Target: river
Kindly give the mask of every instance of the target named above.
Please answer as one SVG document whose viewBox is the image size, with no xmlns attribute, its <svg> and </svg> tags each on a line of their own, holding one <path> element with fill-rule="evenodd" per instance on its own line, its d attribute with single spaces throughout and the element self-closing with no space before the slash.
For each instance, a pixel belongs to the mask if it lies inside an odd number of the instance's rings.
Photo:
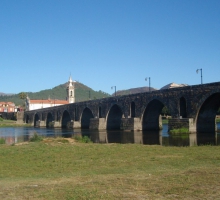
<svg viewBox="0 0 220 200">
<path fill-rule="evenodd" d="M 74 130 L 56 129 L 38 128 L 32 127 L 8 127 L 0 128 L 0 138 L 5 140 L 5 144 L 12 144 L 27 141 L 36 133 L 43 136 L 50 137 L 71 137 L 75 135 L 88 136 L 93 142 L 98 143 L 134 143 L 151 145 L 174 146 L 183 146 L 206 145 L 208 144 L 213 145 L 220 145 L 220 123 L 217 124 L 218 133 L 209 134 L 205 134 L 201 135 L 196 133 L 190 134 L 175 135 L 175 136 L 168 134 L 168 128 L 167 124 L 163 124 L 163 129 L 160 131 L 108 131 L 104 130 L 100 131 L 96 130 L 88 130 L 74 129 Z"/>
</svg>

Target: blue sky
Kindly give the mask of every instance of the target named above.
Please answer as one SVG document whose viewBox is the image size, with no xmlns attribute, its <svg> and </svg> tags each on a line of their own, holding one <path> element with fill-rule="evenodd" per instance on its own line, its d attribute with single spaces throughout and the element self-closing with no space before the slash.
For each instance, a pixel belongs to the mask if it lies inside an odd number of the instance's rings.
<svg viewBox="0 0 220 200">
<path fill-rule="evenodd" d="M 110 86 L 116 86 L 118 90 L 148 86 L 149 82 L 145 81 L 145 77 L 151 77 L 151 86 L 158 89 L 169 83 L 183 83 L 191 85 L 200 84 L 201 80 L 195 70 L 203 68 L 203 83 L 218 82 L 220 75 L 220 0 L 214 0 L 61 0 L 0 0 L 0 58 L 1 80 L 0 92 L 8 93 L 33 92 L 52 88 L 68 81 L 71 73 L 72 78 L 90 87 L 96 91 L 101 90 L 111 94 L 115 92 Z"/>
</svg>

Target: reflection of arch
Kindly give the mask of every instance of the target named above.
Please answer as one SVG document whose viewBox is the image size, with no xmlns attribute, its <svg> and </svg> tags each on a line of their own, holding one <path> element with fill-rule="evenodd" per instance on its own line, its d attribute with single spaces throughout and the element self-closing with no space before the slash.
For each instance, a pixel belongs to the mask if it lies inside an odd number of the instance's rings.
<svg viewBox="0 0 220 200">
<path fill-rule="evenodd" d="M 47 114 L 46 127 L 51 127 L 51 122 L 54 120 L 52 114 L 50 113 Z"/>
<path fill-rule="evenodd" d="M 89 129 L 90 122 L 90 118 L 94 118 L 94 117 L 91 110 L 89 108 L 85 108 L 83 111 L 81 119 L 81 128 L 84 129 Z"/>
<path fill-rule="evenodd" d="M 34 116 L 34 126 L 39 126 L 38 120 L 39 122 L 40 118 L 37 112 Z"/>
<path fill-rule="evenodd" d="M 71 120 L 69 112 L 65 110 L 63 113 L 62 118 L 61 127 L 64 128 L 70 128 L 70 124 Z"/>
<path fill-rule="evenodd" d="M 161 111 L 164 106 L 164 104 L 158 100 L 155 99 L 150 102 L 149 103 L 146 108 L 143 115 L 142 122 L 142 130 L 159 130 L 161 128 L 160 125 L 160 115 Z"/>
<path fill-rule="evenodd" d="M 112 106 L 109 112 L 107 120 L 107 130 L 120 130 L 120 127 L 122 115 L 123 114 L 122 111 L 119 106 L 115 104 L 115 105 Z"/>
<path fill-rule="evenodd" d="M 197 118 L 197 132 L 204 133 L 206 133 L 215 132 L 215 125 L 216 127 L 215 121 L 216 115 L 218 110 L 220 106 L 220 93 L 216 93 L 212 95 L 205 100 L 200 109 Z"/>
<path fill-rule="evenodd" d="M 180 116 L 182 116 L 182 118 L 186 118 L 187 117 L 186 104 L 186 99 L 183 97 L 181 97 L 180 100 Z"/>
</svg>

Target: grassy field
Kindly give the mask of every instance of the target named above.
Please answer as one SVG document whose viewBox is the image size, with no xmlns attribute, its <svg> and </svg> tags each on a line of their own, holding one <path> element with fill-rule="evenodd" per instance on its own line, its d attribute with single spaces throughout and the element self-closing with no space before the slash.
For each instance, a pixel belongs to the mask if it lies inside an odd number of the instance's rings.
<svg viewBox="0 0 220 200">
<path fill-rule="evenodd" d="M 132 144 L 108 144 L 78 143 L 71 139 L 59 139 L 45 139 L 40 142 L 36 142 L 26 143 L 9 146 L 4 144 L 0 145 L 0 197 L 5 200 L 18 199 L 39 199 L 44 200 L 64 199 L 68 200 L 73 199 L 164 199 L 219 199 L 220 195 L 220 186 L 219 182 L 220 176 L 220 146 L 169 147 Z"/>
</svg>

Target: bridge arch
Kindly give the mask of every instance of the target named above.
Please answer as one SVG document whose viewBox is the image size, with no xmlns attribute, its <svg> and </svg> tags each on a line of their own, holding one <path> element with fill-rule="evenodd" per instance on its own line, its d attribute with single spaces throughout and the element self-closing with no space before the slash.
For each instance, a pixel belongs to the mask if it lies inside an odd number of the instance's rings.
<svg viewBox="0 0 220 200">
<path fill-rule="evenodd" d="M 218 92 L 211 95 L 204 101 L 199 110 L 197 116 L 196 124 L 197 132 L 200 133 L 214 133 L 216 129 L 216 120 L 215 122 L 217 112 L 220 106 L 220 92 Z"/>
<path fill-rule="evenodd" d="M 89 129 L 90 121 L 91 118 L 94 118 L 94 116 L 91 110 L 87 107 L 83 110 L 81 118 L 81 129 Z"/>
<path fill-rule="evenodd" d="M 28 123 L 26 124 L 30 123 L 30 119 L 29 115 L 26 115 L 25 118 L 25 123 Z"/>
<path fill-rule="evenodd" d="M 98 111 L 99 115 L 99 118 L 102 118 L 102 108 L 103 107 L 99 106 L 99 113 Z"/>
<path fill-rule="evenodd" d="M 180 116 L 182 116 L 182 118 L 187 118 L 187 106 L 186 99 L 182 96 L 179 100 L 180 111 L 178 112 L 180 112 Z"/>
<path fill-rule="evenodd" d="M 71 118 L 69 112 L 66 110 L 65 110 L 62 115 L 61 124 L 61 128 L 65 128 L 63 129 L 68 128 L 73 128 L 71 127 L 70 126 L 71 122 Z"/>
<path fill-rule="evenodd" d="M 39 126 L 40 117 L 38 113 L 35 113 L 34 116 L 34 127 Z"/>
<path fill-rule="evenodd" d="M 106 126 L 107 130 L 120 130 L 121 121 L 123 114 L 122 109 L 116 104 L 114 104 L 110 109 L 107 115 L 107 124 Z"/>
<path fill-rule="evenodd" d="M 46 122 L 46 127 L 52 127 L 51 122 L 54 121 L 54 118 L 51 112 L 50 111 L 47 115 Z"/>
<path fill-rule="evenodd" d="M 130 115 L 133 119 L 135 116 L 135 102 L 133 100 L 130 105 Z"/>
<path fill-rule="evenodd" d="M 142 116 L 142 130 L 160 130 L 162 125 L 162 122 L 160 120 L 160 114 L 164 106 L 164 103 L 163 103 L 157 99 L 154 99 L 148 103 Z"/>
</svg>

